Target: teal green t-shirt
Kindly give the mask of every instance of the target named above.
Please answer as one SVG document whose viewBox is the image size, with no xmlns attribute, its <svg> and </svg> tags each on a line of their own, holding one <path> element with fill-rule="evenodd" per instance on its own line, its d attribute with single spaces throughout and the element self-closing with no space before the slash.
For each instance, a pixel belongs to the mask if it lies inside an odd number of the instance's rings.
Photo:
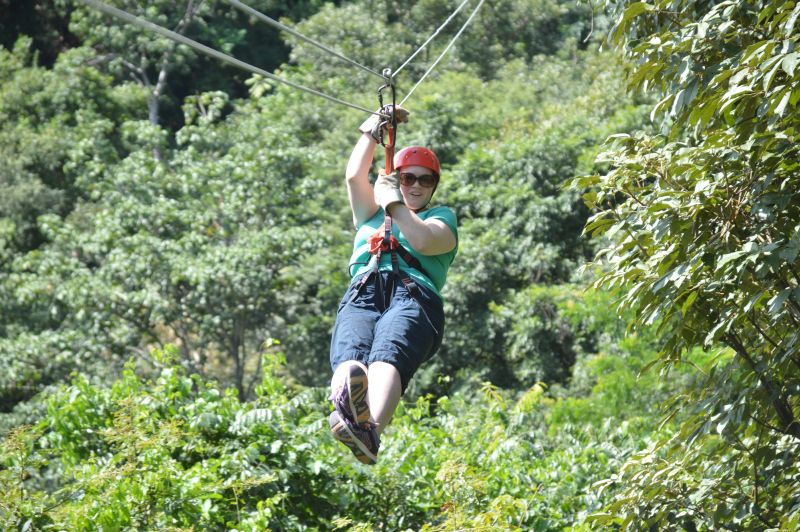
<svg viewBox="0 0 800 532">
<path fill-rule="evenodd" d="M 400 269 L 408 273 L 415 282 L 428 288 L 441 297 L 441 290 L 445 284 L 448 268 L 456 256 L 458 244 L 450 252 L 438 255 L 422 255 L 414 250 L 396 224 L 392 225 L 392 233 L 402 246 L 408 250 L 420 263 L 430 278 L 405 263 L 402 258 L 398 256 Z M 355 236 L 353 253 L 349 263 L 353 278 L 359 277 L 368 270 L 368 263 L 371 257 L 367 240 L 378 228 L 382 228 L 384 223 L 384 210 L 379 208 L 375 214 L 358 228 Z M 456 215 L 450 208 L 443 206 L 439 206 L 417 213 L 422 220 L 433 219 L 438 219 L 445 223 L 452 231 L 458 243 L 457 223 Z M 383 253 L 381 258 L 380 271 L 392 271 L 391 253 Z"/>
</svg>

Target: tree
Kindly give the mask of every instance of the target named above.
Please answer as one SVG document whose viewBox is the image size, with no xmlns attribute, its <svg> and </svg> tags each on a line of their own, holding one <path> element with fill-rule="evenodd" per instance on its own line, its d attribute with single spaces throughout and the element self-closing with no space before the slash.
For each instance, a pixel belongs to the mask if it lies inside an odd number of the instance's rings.
<svg viewBox="0 0 800 532">
<path fill-rule="evenodd" d="M 76 0 L 55 0 L 61 9 L 70 13 L 70 30 L 84 45 L 92 48 L 97 54 L 90 64 L 103 68 L 120 80 L 133 80 L 147 91 L 147 114 L 150 122 L 176 131 L 180 126 L 182 100 L 189 95 L 221 90 L 232 96 L 246 96 L 246 74 L 166 38 L 158 36 L 114 18 Z M 106 3 L 267 70 L 273 70 L 284 62 L 288 54 L 283 35 L 265 24 L 252 20 L 226 3 L 197 0 L 165 1 L 114 0 Z M 255 0 L 247 3 L 253 8 L 265 12 L 274 18 L 285 15 L 294 18 L 308 17 L 320 7 L 316 0 L 294 2 L 289 6 L 269 0 Z"/>
<path fill-rule="evenodd" d="M 572 287 L 547 292 L 542 286 L 576 282 L 575 270 L 593 254 L 591 242 L 580 237 L 580 229 L 589 215 L 576 192 L 564 188 L 561 183 L 590 167 L 596 144 L 616 127 L 631 128 L 638 124 L 641 116 L 635 101 L 617 97 L 611 88 L 622 86 L 616 60 L 607 55 L 580 54 L 580 69 L 567 62 L 551 60 L 534 71 L 516 61 L 509 63 L 492 83 L 482 84 L 469 76 L 448 74 L 443 82 L 462 98 L 422 97 L 427 107 L 425 125 L 408 133 L 413 141 L 441 148 L 442 159 L 458 161 L 446 170 L 437 201 L 456 207 L 460 226 L 460 249 L 444 292 L 448 322 L 445 341 L 432 373 L 456 376 L 456 386 L 462 377 L 487 379 L 497 385 L 514 388 L 530 386 L 539 381 L 566 382 L 576 357 L 575 335 L 554 309 L 563 293 L 569 293 Z"/>
<path fill-rule="evenodd" d="M 120 147 L 114 128 L 137 104 L 137 94 L 128 92 L 124 86 L 113 90 L 111 79 L 86 64 L 87 54 L 81 49 L 62 54 L 51 70 L 37 65 L 30 38 L 23 37 L 18 40 L 13 50 L 0 50 L 0 119 L 4 124 L 0 139 L 0 215 L 9 225 L 8 245 L 19 252 L 38 248 L 45 241 L 36 224 L 36 217 L 43 214 L 67 215 L 81 196 L 81 180 L 88 180 L 105 165 L 116 160 Z"/>
<path fill-rule="evenodd" d="M 56 3 L 60 0 L 33 0 L 25 2 L 19 2 L 15 0 L 0 0 L 0 46 L 11 50 L 20 36 L 30 36 L 33 40 L 33 46 L 38 53 L 39 61 L 43 66 L 50 67 L 54 64 L 59 54 L 67 49 L 77 45 L 75 37 L 68 32 L 69 16 L 64 11 L 56 8 Z"/>
<path fill-rule="evenodd" d="M 71 15 L 70 29 L 87 44 L 98 48 L 99 56 L 93 60 L 96 64 L 109 63 L 110 70 L 118 75 L 125 74 L 147 90 L 148 121 L 155 126 L 161 123 L 160 106 L 166 90 L 170 72 L 186 64 L 194 52 L 168 39 L 147 34 L 140 29 L 116 20 L 90 6 L 77 3 Z M 170 2 L 146 3 L 124 1 L 116 2 L 117 6 L 138 16 L 182 34 L 204 16 L 209 16 L 212 6 L 200 1 L 189 0 L 180 3 Z"/>
<path fill-rule="evenodd" d="M 150 348 L 174 341 L 179 347 L 184 365 L 206 376 L 218 376 L 246 398 L 259 374 L 257 352 L 264 341 L 274 339 L 284 343 L 294 379 L 315 385 L 327 380 L 328 335 L 337 302 L 347 285 L 346 261 L 352 236 L 341 174 L 361 116 L 256 77 L 250 79 L 251 97 L 239 100 L 217 90 L 186 97 L 178 130 L 154 123 L 144 112 L 153 95 L 141 82 L 120 82 L 132 57 L 146 62 L 151 82 L 162 63 L 153 59 L 168 53 L 188 69 L 197 59 L 131 28 L 117 25 L 82 7 L 74 11 L 73 26 L 88 45 L 72 52 L 80 66 L 97 76 L 100 68 L 115 75 L 114 101 L 126 103 L 120 116 L 105 124 L 114 157 L 93 152 L 105 143 L 81 142 L 82 157 L 70 167 L 79 177 L 76 208 L 63 216 L 31 216 L 48 243 L 36 252 L 11 258 L 3 287 L 10 316 L 34 315 L 37 319 L 8 328 L 0 348 L 4 360 L 26 352 L 8 375 L 11 386 L 54 383 L 90 359 L 115 374 L 123 358 L 133 355 L 148 365 Z M 434 75 L 414 94 L 411 123 L 402 129 L 402 144 L 429 144 L 439 153 L 446 172 L 438 198 L 461 209 L 464 249 L 452 272 L 448 311 L 451 325 L 445 370 L 462 366 L 482 370 L 489 359 L 503 369 L 524 358 L 517 375 L 512 369 L 495 380 L 506 385 L 526 385 L 542 378 L 565 379 L 576 352 L 560 318 L 545 321 L 543 331 L 556 345 L 525 350 L 525 325 L 552 313 L 555 298 L 533 289 L 516 299 L 512 293 L 541 282 L 566 282 L 591 249 L 577 234 L 587 214 L 574 191 L 562 190 L 559 184 L 593 158 L 593 143 L 608 133 L 606 122 L 626 125 L 639 119 L 631 102 L 607 92 L 618 83 L 617 65 L 610 57 L 575 51 L 554 64 L 509 52 L 512 61 L 496 67 L 496 78 L 485 83 L 468 68 Z M 389 48 L 370 38 L 374 24 L 367 4 L 347 4 L 339 8 L 327 4 L 300 29 L 359 58 L 402 59 L 419 36 L 404 35 L 403 6 L 387 9 L 377 28 L 409 39 L 407 44 Z M 303 58 L 309 49 L 298 47 L 297 64 L 286 66 L 282 74 L 350 100 L 375 105 L 374 94 L 345 70 L 318 66 Z M 184 11 L 156 5 L 144 17 L 177 25 Z M 186 26 L 192 37 L 210 30 L 217 11 L 209 11 L 207 27 Z M 494 255 L 484 254 L 479 236 L 496 237 Z M 551 374 L 539 366 L 553 354 L 560 360 Z M 530 303 L 536 315 L 502 310 Z M 462 272 L 477 271 L 480 284 L 470 285 Z M 414 18 L 437 7 L 420 3 Z M 338 30 L 357 29 L 336 42 Z M 484 338 L 498 338 L 497 345 L 485 345 Z M 97 63 L 94 47 L 106 53 Z"/>
<path fill-rule="evenodd" d="M 55 287 L 66 285 L 72 272 L 75 258 L 67 254 L 55 261 L 45 249 L 51 236 L 47 230 L 60 218 L 69 216 L 76 206 L 90 199 L 89 184 L 124 157 L 125 150 L 118 126 L 133 115 L 146 99 L 128 84 L 114 87 L 111 78 L 85 63 L 90 56 L 85 49 L 71 50 L 61 54 L 51 70 L 37 65 L 30 38 L 21 37 L 12 51 L 0 50 L 0 119 L 4 124 L 0 137 L 0 289 L 0 359 L 6 370 L 0 378 L 0 409 L 4 412 L 39 392 L 44 386 L 65 378 L 78 366 L 92 373 L 104 358 L 102 347 L 71 330 L 58 329 L 65 316 L 65 301 L 53 300 Z M 98 349 L 85 349 L 88 344 Z"/>
<path fill-rule="evenodd" d="M 664 116 L 662 135 L 617 135 L 601 159 L 610 169 L 606 173 L 575 181 L 578 187 L 592 187 L 586 198 L 597 211 L 585 231 L 610 238 L 600 255 L 600 285 L 627 288 L 620 306 L 638 309 L 633 323 L 640 328 L 657 322 L 665 340 L 657 361 L 665 370 L 680 363 L 692 346 L 726 346 L 729 350 L 713 360 L 692 392 L 673 404 L 692 413 L 672 440 L 662 442 L 624 468 L 621 480 L 629 485 L 612 510 L 628 526 L 634 518 L 652 524 L 668 522 L 688 527 L 795 527 L 800 517 L 796 503 L 800 494 L 797 452 L 800 433 L 798 390 L 800 383 L 800 183 L 798 176 L 799 79 L 796 24 L 800 10 L 793 2 L 681 2 L 677 11 L 671 2 L 608 2 L 617 20 L 609 35 L 635 63 L 630 81 L 634 89 L 655 88 L 663 96 L 651 116 Z"/>
<path fill-rule="evenodd" d="M 281 331 L 284 311 L 280 302 L 283 273 L 302 256 L 325 244 L 325 234 L 318 241 L 305 238 L 313 211 L 302 204 L 310 183 L 305 177 L 312 152 L 299 144 L 290 124 L 261 128 L 280 109 L 268 109 L 261 116 L 244 102 L 242 112 L 221 118 L 228 100 L 223 93 L 212 93 L 186 103 L 187 125 L 178 133 L 179 151 L 164 151 L 170 166 L 151 157 L 153 147 L 166 148 L 165 132 L 145 121 L 126 123 L 126 137 L 132 152 L 90 186 L 95 201 L 81 205 L 66 221 L 51 217 L 43 220 L 52 242 L 45 251 L 26 260 L 30 274 L 17 277 L 16 294 L 34 293 L 33 300 L 59 318 L 50 327 L 77 332 L 91 340 L 88 345 L 115 358 L 147 354 L 146 346 L 176 341 L 188 367 L 205 375 L 216 375 L 235 385 L 242 399 L 249 396 L 260 374 L 258 353 L 263 343 Z"/>
</svg>

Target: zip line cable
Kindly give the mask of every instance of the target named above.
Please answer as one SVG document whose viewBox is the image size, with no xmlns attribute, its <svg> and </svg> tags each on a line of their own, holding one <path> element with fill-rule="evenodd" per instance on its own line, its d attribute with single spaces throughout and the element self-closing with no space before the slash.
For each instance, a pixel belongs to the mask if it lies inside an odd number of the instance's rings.
<svg viewBox="0 0 800 532">
<path fill-rule="evenodd" d="M 398 68 L 394 71 L 393 75 L 396 75 L 412 61 L 449 23 L 470 0 L 464 0 L 457 8 L 415 52 Z"/>
<path fill-rule="evenodd" d="M 252 16 L 278 29 L 286 32 L 322 50 L 327 52 L 344 61 L 363 70 L 383 79 L 385 77 L 380 73 L 363 65 L 310 38 L 305 36 L 262 13 L 246 5 L 238 0 L 227 0 L 230 4 L 247 14 Z"/>
<path fill-rule="evenodd" d="M 428 75 L 437 65 L 470 23 L 475 16 L 485 0 L 480 0 L 480 1 L 464 24 L 435 61 L 423 75 L 420 79 L 405 96 L 399 105 L 402 106 L 405 102 Z"/>
<path fill-rule="evenodd" d="M 345 101 L 274 75 L 266 71 L 202 44 L 187 37 L 140 18 L 119 9 L 102 3 L 96 0 L 81 0 L 86 4 L 107 14 L 121 19 L 129 23 L 154 32 L 174 41 L 192 48 L 200 52 L 247 71 L 263 76 L 267 78 L 336 103 L 371 114 L 386 116 L 363 107 Z"/>
<path fill-rule="evenodd" d="M 311 88 L 301 85 L 280 77 L 193 40 L 187 37 L 114 7 L 95 0 L 81 0 L 86 4 L 98 10 L 146 30 L 152 31 L 173 41 L 187 46 L 207 55 L 242 69 L 341 105 L 379 116 L 387 117 L 380 112 L 376 112 L 361 106 L 333 97 Z M 244 12 L 319 48 L 335 56 L 340 59 L 381 78 L 390 80 L 405 67 L 424 49 L 461 10 L 470 0 L 464 0 L 456 9 L 414 53 L 393 73 L 388 69 L 389 74 L 382 74 L 362 65 L 274 20 L 237 0 L 227 0 L 230 4 Z M 439 56 L 401 101 L 399 105 L 403 105 L 429 74 L 436 67 L 473 19 L 485 0 L 481 0 L 460 29 Z"/>
</svg>

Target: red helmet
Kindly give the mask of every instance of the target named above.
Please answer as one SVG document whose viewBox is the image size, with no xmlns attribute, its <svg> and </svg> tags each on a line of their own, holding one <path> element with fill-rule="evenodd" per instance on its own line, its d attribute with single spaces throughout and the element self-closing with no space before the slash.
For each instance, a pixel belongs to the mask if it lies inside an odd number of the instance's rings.
<svg viewBox="0 0 800 532">
<path fill-rule="evenodd" d="M 394 167 L 397 169 L 410 166 L 421 166 L 433 171 L 437 178 L 440 176 L 440 164 L 438 159 L 434 152 L 424 147 L 418 146 L 411 146 L 403 149 L 394 155 Z"/>
</svg>

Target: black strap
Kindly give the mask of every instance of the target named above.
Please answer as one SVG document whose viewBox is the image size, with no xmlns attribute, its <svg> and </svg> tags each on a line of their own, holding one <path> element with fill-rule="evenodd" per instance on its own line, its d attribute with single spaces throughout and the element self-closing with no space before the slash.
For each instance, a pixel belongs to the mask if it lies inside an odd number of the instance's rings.
<svg viewBox="0 0 800 532">
<path fill-rule="evenodd" d="M 405 248 L 398 242 L 397 247 L 393 248 L 390 245 L 392 233 L 392 218 L 387 210 L 383 219 L 384 232 L 383 239 L 383 243 L 390 246 L 392 257 L 392 271 L 394 278 L 399 278 L 408 292 L 408 294 L 419 302 L 419 287 L 415 281 L 406 273 L 400 271 L 400 264 L 396 257 L 399 255 L 410 266 L 420 272 L 427 277 L 428 275 L 422 267 L 422 264 Z M 428 317 L 426 313 L 425 317 Z"/>
<path fill-rule="evenodd" d="M 395 248 L 391 248 L 391 236 L 392 220 L 390 215 L 386 212 L 384 222 L 384 249 L 391 249 L 392 255 L 393 270 L 396 274 L 398 272 L 395 268 L 396 259 L 396 255 L 399 255 L 408 266 L 417 270 L 430 279 L 430 275 L 425 270 L 419 260 L 415 257 L 404 247 L 398 242 Z"/>
</svg>

